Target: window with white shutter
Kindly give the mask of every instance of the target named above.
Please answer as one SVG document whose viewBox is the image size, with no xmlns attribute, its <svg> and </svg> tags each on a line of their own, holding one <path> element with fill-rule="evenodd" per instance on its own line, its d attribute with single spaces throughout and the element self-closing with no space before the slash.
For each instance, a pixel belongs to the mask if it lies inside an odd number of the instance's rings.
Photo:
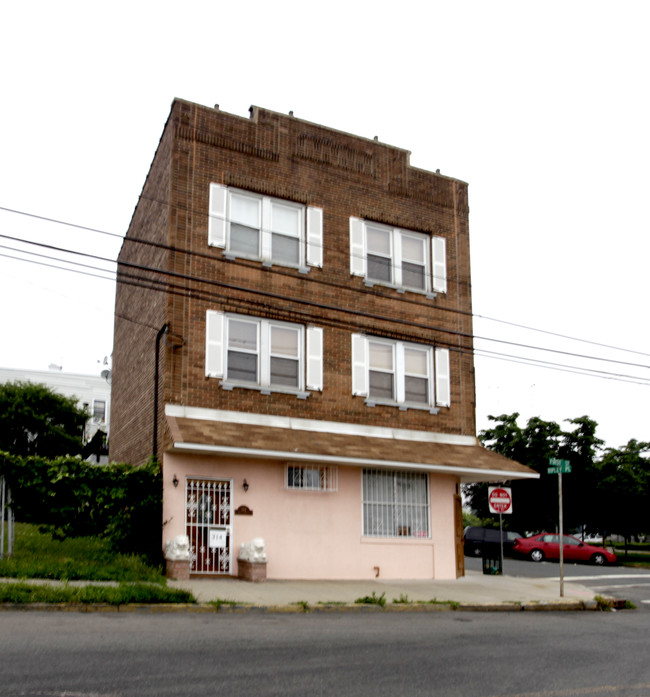
<svg viewBox="0 0 650 697">
<path fill-rule="evenodd" d="M 318 327 L 306 327 L 302 325 L 212 311 L 208 311 L 206 317 L 206 376 L 222 378 L 224 390 L 239 387 L 257 389 L 263 391 L 293 393 L 300 397 L 306 397 L 308 391 L 323 391 L 323 329 Z"/>
<path fill-rule="evenodd" d="M 405 290 L 424 293 L 445 293 L 447 289 L 446 254 L 445 239 L 414 231 L 405 230 L 350 217 L 350 274 L 364 277 L 367 285 L 379 284 Z"/>
<path fill-rule="evenodd" d="M 371 337 L 359 334 L 352 334 L 352 395 L 366 397 L 366 402 L 369 406 L 382 405 L 397 406 L 403 409 L 425 409 L 437 414 L 438 407 L 450 407 L 450 383 L 449 350 L 440 348 L 435 349 L 417 344 Z"/>
<path fill-rule="evenodd" d="M 240 257 L 261 260 L 267 263 L 307 270 L 305 266 L 322 267 L 323 251 L 323 215 L 322 209 L 227 187 L 212 182 L 210 189 L 208 240 L 210 245 L 223 248 L 230 257 Z"/>
</svg>

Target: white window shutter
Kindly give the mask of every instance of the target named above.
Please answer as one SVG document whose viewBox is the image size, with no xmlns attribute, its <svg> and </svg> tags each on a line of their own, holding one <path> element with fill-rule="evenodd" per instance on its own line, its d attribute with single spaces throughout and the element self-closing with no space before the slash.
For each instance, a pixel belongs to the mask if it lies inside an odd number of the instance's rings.
<svg viewBox="0 0 650 697">
<path fill-rule="evenodd" d="M 443 348 L 436 348 L 435 353 L 436 396 L 436 405 L 446 407 L 450 406 L 450 364 L 449 349 Z"/>
<path fill-rule="evenodd" d="M 350 217 L 350 274 L 366 277 L 366 251 L 365 236 L 364 221 L 358 218 Z"/>
<path fill-rule="evenodd" d="M 447 276 L 446 253 L 446 242 L 445 238 L 439 237 L 432 237 L 432 266 L 433 284 L 432 288 L 434 292 L 447 293 Z"/>
<path fill-rule="evenodd" d="M 395 345 L 394 354 L 395 366 L 394 366 L 396 382 L 395 389 L 396 398 L 399 403 L 403 403 L 406 397 L 405 378 L 405 356 L 403 343 L 399 342 Z"/>
<path fill-rule="evenodd" d="M 352 342 L 351 346 L 352 356 L 352 391 L 353 395 L 368 396 L 368 349 L 367 338 L 361 334 L 352 334 Z"/>
<path fill-rule="evenodd" d="M 307 210 L 307 264 L 315 267 L 322 268 L 323 264 L 323 209 L 321 208 L 310 206 Z"/>
<path fill-rule="evenodd" d="M 224 313 L 215 311 L 207 311 L 206 316 L 206 376 L 211 377 L 224 377 L 224 359 L 225 317 Z"/>
<path fill-rule="evenodd" d="M 209 214 L 208 235 L 208 241 L 209 245 L 225 248 L 226 244 L 226 219 L 227 197 L 227 188 L 215 183 L 210 183 L 210 190 Z"/>
<path fill-rule="evenodd" d="M 323 329 L 319 327 L 308 327 L 306 334 L 306 351 L 307 355 L 306 372 L 306 390 L 323 391 Z"/>
</svg>

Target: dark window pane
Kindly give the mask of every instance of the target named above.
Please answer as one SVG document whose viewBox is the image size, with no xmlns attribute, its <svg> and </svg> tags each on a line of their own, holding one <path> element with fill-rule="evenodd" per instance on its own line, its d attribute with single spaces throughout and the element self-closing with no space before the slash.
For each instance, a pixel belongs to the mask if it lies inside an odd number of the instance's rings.
<svg viewBox="0 0 650 697">
<path fill-rule="evenodd" d="M 425 276 L 424 267 L 420 265 L 403 262 L 402 267 L 402 285 L 410 288 L 425 289 Z"/>
<path fill-rule="evenodd" d="M 233 351 L 228 351 L 228 363 L 227 378 L 231 380 L 235 380 L 258 383 L 257 370 L 257 356 L 254 354 L 246 354 Z"/>
<path fill-rule="evenodd" d="M 394 400 L 393 383 L 393 375 L 390 373 L 386 373 L 373 371 L 369 371 L 369 396 L 372 398 Z"/>
<path fill-rule="evenodd" d="M 392 283 L 392 277 L 391 260 L 388 258 L 367 254 L 367 275 L 368 279 Z"/>
<path fill-rule="evenodd" d="M 259 230 L 238 224 L 232 223 L 230 227 L 230 240 L 229 251 L 235 252 L 249 256 L 259 257 L 260 253 L 259 246 Z"/>
<path fill-rule="evenodd" d="M 428 380 L 424 378 L 413 377 L 405 376 L 405 398 L 407 402 L 428 403 Z"/>
<path fill-rule="evenodd" d="M 285 263 L 298 264 L 300 260 L 299 255 L 299 240 L 294 237 L 289 237 L 277 234 L 272 234 L 272 248 L 271 255 L 273 262 L 280 263 Z"/>
<path fill-rule="evenodd" d="M 298 488 L 302 487 L 302 469 L 297 467 L 288 467 L 287 475 L 288 477 L 288 486 L 291 487 Z"/>
<path fill-rule="evenodd" d="M 298 361 L 283 358 L 271 357 L 271 385 L 282 385 L 298 387 Z"/>
</svg>

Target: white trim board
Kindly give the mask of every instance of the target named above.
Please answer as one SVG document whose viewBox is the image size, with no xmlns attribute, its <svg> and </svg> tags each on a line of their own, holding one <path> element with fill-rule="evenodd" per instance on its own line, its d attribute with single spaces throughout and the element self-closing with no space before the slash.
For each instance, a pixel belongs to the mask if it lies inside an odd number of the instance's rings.
<svg viewBox="0 0 650 697">
<path fill-rule="evenodd" d="M 179 405 L 165 404 L 165 415 L 171 417 L 268 427 L 366 437 L 467 446 L 475 446 L 479 444 L 475 436 L 467 436 L 424 431 L 407 430 L 356 424 L 267 415 L 243 412 L 190 407 Z"/>
</svg>

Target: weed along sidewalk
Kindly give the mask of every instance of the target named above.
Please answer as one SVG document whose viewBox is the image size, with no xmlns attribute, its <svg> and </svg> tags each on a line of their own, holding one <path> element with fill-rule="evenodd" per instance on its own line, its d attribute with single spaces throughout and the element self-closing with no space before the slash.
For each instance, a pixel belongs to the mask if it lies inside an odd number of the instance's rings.
<svg viewBox="0 0 650 697">
<path fill-rule="evenodd" d="M 558 598 L 556 581 L 487 577 L 477 574 L 453 581 L 270 581 L 264 583 L 250 583 L 232 578 L 213 580 L 170 581 L 167 585 L 147 583 L 103 583 L 97 582 L 0 579 L 0 609 L 84 609 L 88 610 L 107 609 L 130 610 L 146 607 L 149 611 L 164 610 L 221 612 L 246 611 L 289 612 L 358 611 L 433 611 L 456 610 L 494 611 L 571 610 L 604 609 L 589 590 L 576 584 L 567 584 L 566 598 Z"/>
<path fill-rule="evenodd" d="M 0 604 L 4 605 L 51 604 L 120 606 L 138 604 L 151 605 L 177 603 L 187 604 L 196 602 L 190 591 L 171 588 L 161 584 L 137 582 L 133 583 L 70 581 L 71 582 L 39 579 L 20 580 L 12 579 L 0 579 Z"/>
<path fill-rule="evenodd" d="M 16 527 L 16 544 L 13 556 L 0 559 L 0 610 L 31 609 L 69 609 L 134 611 L 199 611 L 203 612 L 262 611 L 300 612 L 311 611 L 398 611 L 467 610 L 580 610 L 601 608 L 590 589 L 575 583 L 566 582 L 565 597 L 561 599 L 557 582 L 551 579 L 485 575 L 474 570 L 458 580 L 440 581 L 383 580 L 353 581 L 283 581 L 249 582 L 230 577 L 212 579 L 204 578 L 181 581 L 166 580 L 161 569 L 148 564 L 140 557 L 114 553 L 107 541 L 97 538 L 77 538 L 60 541 L 38 531 L 37 527 L 19 523 Z"/>
<path fill-rule="evenodd" d="M 222 607 L 295 608 L 302 610 L 346 609 L 417 610 L 445 609 L 508 610 L 535 609 L 596 609 L 597 604 L 591 590 L 578 584 L 567 584 L 565 597 L 560 599 L 557 581 L 550 579 L 535 579 L 498 576 L 487 576 L 477 572 L 469 572 L 466 576 L 456 580 L 442 581 L 381 580 L 363 581 L 269 581 L 262 583 L 251 583 L 231 578 L 170 581 L 168 586 L 190 591 L 199 603 L 215 603 Z"/>
</svg>

